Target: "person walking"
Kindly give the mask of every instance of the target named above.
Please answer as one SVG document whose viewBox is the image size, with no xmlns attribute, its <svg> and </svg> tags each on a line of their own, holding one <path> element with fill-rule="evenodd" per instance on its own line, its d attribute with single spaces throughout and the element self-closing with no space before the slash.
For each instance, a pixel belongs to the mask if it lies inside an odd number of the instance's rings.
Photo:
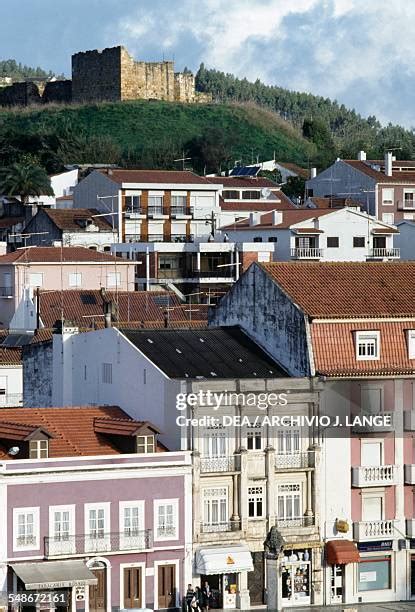
<svg viewBox="0 0 415 612">
<path fill-rule="evenodd" d="M 210 586 L 207 580 L 204 584 L 201 589 L 202 597 L 202 608 L 208 612 L 211 605 L 211 601 L 212 597 Z"/>
<path fill-rule="evenodd" d="M 194 609 L 192 605 L 192 602 L 195 597 L 195 592 L 193 588 L 192 584 L 188 584 L 188 586 L 185 598 L 187 607 L 187 612 L 193 612 Z"/>
</svg>

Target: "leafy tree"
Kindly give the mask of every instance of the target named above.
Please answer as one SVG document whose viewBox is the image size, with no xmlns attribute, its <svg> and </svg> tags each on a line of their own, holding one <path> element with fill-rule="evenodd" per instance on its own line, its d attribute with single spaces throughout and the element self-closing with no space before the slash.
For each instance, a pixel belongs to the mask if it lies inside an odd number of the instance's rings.
<svg viewBox="0 0 415 612">
<path fill-rule="evenodd" d="M 34 164 L 27 160 L 25 162 L 19 163 L 15 163 L 8 167 L 1 169 L 0 174 L 0 193 L 9 196 L 19 196 L 22 202 L 26 204 L 30 197 L 44 195 L 50 196 L 54 195 L 50 180 L 45 170 L 40 166 Z"/>
<path fill-rule="evenodd" d="M 303 198 L 305 191 L 305 182 L 304 178 L 291 176 L 287 178 L 287 182 L 281 187 L 281 191 L 290 198 L 294 198 L 299 197 Z"/>
<path fill-rule="evenodd" d="M 194 138 L 187 143 L 185 147 L 192 159 L 192 164 L 198 171 L 207 173 L 216 172 L 222 169 L 226 169 L 230 166 L 234 156 L 233 152 L 238 143 L 236 138 L 232 133 L 218 127 L 213 128 L 205 131 L 201 136 Z"/>
</svg>

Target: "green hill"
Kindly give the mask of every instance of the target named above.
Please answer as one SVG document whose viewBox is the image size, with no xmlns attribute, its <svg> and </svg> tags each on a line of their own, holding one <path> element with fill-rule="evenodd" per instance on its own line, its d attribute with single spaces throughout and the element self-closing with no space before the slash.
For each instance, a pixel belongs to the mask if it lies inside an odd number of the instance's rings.
<svg viewBox="0 0 415 612">
<path fill-rule="evenodd" d="M 120 163 L 125 166 L 160 167 L 169 168 L 176 167 L 174 159 L 182 157 L 183 152 L 193 159 L 186 163 L 201 172 L 232 167 L 236 159 L 248 164 L 257 159 L 270 159 L 275 154 L 278 160 L 291 161 L 306 166 L 315 152 L 315 146 L 303 137 L 300 132 L 273 112 L 248 104 L 185 104 L 155 101 L 135 101 L 129 102 L 80 105 L 50 106 L 22 109 L 0 109 L 0 163 L 6 164 L 23 154 L 37 157 L 49 171 L 54 171 L 59 164 L 79 162 L 86 163 Z"/>
</svg>

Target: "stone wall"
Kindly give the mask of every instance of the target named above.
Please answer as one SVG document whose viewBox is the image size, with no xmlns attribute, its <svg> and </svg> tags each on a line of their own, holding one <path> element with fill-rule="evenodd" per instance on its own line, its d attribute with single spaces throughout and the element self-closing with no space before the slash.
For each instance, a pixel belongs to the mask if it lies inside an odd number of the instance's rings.
<svg viewBox="0 0 415 612">
<path fill-rule="evenodd" d="M 34 104 L 40 104 L 42 100 L 37 84 L 28 82 L 19 82 L 7 87 L 1 88 L 0 91 L 0 106 L 26 106 Z"/>
<path fill-rule="evenodd" d="M 82 103 L 82 102 L 105 101 L 119 101 L 121 98 L 121 47 L 115 47 L 98 51 L 98 50 L 82 52 L 76 54 L 72 56 L 72 101 Z"/>
<path fill-rule="evenodd" d="M 57 102 L 58 103 L 70 103 L 72 100 L 72 80 L 60 80 L 58 81 L 51 81 L 46 83 L 44 89 L 42 97 L 42 101 L 45 103 Z"/>
<path fill-rule="evenodd" d="M 52 404 L 52 379 L 53 381 L 52 369 L 53 351 L 52 342 L 46 342 L 26 346 L 23 350 L 23 405 L 26 407 L 50 407 Z"/>
</svg>

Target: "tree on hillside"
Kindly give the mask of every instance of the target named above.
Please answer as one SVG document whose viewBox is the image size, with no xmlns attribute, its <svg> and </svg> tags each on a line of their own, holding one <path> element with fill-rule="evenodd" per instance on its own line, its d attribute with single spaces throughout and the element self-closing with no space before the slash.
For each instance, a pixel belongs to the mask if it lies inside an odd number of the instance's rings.
<svg viewBox="0 0 415 612">
<path fill-rule="evenodd" d="M 20 163 L 15 163 L 10 166 L 0 170 L 0 193 L 9 196 L 18 196 L 25 205 L 30 197 L 44 195 L 52 196 L 54 195 L 50 180 L 44 168 L 27 161 Z"/>
<path fill-rule="evenodd" d="M 281 187 L 281 191 L 290 198 L 299 198 L 297 197 L 303 198 L 305 191 L 305 180 L 300 177 L 291 176 L 287 178 L 287 182 Z"/>
<path fill-rule="evenodd" d="M 337 153 L 336 146 L 333 140 L 330 130 L 324 121 L 317 119 L 305 119 L 303 123 L 303 136 L 314 143 L 317 147 L 318 153 L 314 161 L 317 166 L 321 168 L 325 168 L 333 162 Z"/>
<path fill-rule="evenodd" d="M 186 149 L 191 157 L 194 168 L 203 173 L 217 172 L 228 168 L 233 158 L 233 152 L 237 142 L 235 136 L 231 133 L 219 128 L 213 128 L 205 131 L 201 136 L 194 138 L 186 144 Z"/>
</svg>

